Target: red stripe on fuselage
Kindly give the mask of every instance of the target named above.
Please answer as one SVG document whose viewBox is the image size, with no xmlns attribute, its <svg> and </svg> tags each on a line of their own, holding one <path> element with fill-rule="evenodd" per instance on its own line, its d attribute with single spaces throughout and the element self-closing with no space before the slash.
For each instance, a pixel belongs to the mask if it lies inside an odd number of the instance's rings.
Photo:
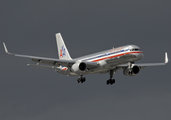
<svg viewBox="0 0 171 120">
<path fill-rule="evenodd" d="M 107 57 L 95 60 L 91 61 L 93 62 L 97 62 L 103 60 L 112 58 L 121 56 L 130 54 L 135 53 L 144 53 L 142 52 L 126 52 L 128 53 L 124 53 L 120 54 Z"/>
</svg>

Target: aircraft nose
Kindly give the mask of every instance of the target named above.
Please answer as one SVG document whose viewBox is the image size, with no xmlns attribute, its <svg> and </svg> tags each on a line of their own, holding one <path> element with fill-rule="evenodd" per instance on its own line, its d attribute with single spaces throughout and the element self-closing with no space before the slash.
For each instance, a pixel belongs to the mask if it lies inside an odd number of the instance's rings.
<svg viewBox="0 0 171 120">
<path fill-rule="evenodd" d="M 144 54 L 143 53 L 139 53 L 138 55 L 137 53 L 137 57 L 140 59 L 143 58 Z"/>
</svg>

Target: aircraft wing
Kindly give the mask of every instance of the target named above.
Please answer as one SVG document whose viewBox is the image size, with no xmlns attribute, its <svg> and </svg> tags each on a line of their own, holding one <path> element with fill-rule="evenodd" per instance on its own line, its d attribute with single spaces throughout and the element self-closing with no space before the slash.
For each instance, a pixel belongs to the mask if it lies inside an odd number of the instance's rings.
<svg viewBox="0 0 171 120">
<path fill-rule="evenodd" d="M 54 65 L 55 66 L 60 66 L 60 65 L 64 67 L 71 67 L 74 63 L 78 62 L 74 60 L 63 60 L 52 58 L 38 57 L 36 56 L 22 55 L 8 52 L 7 48 L 5 44 L 6 43 L 3 43 L 5 51 L 7 54 L 12 55 L 19 57 L 30 58 L 33 62 L 37 62 L 37 65 L 29 64 L 27 65 L 30 66 L 35 66 L 47 68 L 53 68 Z M 91 62 L 85 62 L 87 65 L 87 67 L 94 67 L 98 66 L 97 63 Z M 39 63 L 49 65 L 51 65 L 52 67 L 39 65 Z"/>
<path fill-rule="evenodd" d="M 166 51 L 165 54 L 165 62 L 161 63 L 140 63 L 134 64 L 132 65 L 140 66 L 142 68 L 150 66 L 159 66 L 167 64 L 169 60 L 168 61 L 168 56 Z M 124 65 L 118 65 L 118 67 L 127 67 L 129 65 L 126 64 Z"/>
</svg>

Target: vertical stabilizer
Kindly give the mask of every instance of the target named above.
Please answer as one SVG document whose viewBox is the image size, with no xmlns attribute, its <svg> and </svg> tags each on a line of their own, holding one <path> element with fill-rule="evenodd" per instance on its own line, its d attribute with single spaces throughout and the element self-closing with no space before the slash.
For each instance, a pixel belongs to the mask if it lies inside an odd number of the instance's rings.
<svg viewBox="0 0 171 120">
<path fill-rule="evenodd" d="M 71 58 L 66 46 L 60 33 L 57 33 L 56 36 L 57 47 L 58 51 L 59 59 L 71 60 L 73 58 Z"/>
</svg>

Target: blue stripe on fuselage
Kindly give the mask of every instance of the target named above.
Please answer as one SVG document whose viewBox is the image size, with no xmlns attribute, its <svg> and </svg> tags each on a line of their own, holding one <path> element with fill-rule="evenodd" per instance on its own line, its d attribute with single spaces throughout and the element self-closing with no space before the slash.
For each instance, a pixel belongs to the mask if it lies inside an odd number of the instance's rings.
<svg viewBox="0 0 171 120">
<path fill-rule="evenodd" d="M 117 54 L 123 52 L 130 50 L 128 49 L 124 50 L 122 50 L 114 52 L 111 53 L 111 52 L 100 55 L 98 55 L 94 57 L 94 56 L 90 58 L 86 59 L 83 59 L 83 61 L 92 60 L 92 59 L 101 58 L 105 56 L 109 56 L 113 54 Z"/>
</svg>

